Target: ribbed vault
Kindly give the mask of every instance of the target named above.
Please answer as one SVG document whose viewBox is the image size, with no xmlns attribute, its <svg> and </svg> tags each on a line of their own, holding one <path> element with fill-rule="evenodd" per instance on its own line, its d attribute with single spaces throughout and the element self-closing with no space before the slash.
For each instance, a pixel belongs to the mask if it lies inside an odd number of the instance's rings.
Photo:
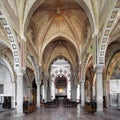
<svg viewBox="0 0 120 120">
<path fill-rule="evenodd" d="M 61 38 L 58 38 L 53 41 L 47 45 L 43 53 L 42 62 L 43 67 L 46 72 L 48 70 L 51 63 L 55 58 L 60 57 L 64 57 L 69 60 L 71 64 L 73 69 L 75 68 L 76 63 L 78 63 L 78 56 L 77 51 L 72 43 L 68 41 L 63 38 L 59 37 Z"/>
<path fill-rule="evenodd" d="M 83 9 L 80 6 L 76 1 L 70 0 L 63 0 L 59 1 L 53 0 L 49 0 L 51 1 L 45 1 L 36 9 L 31 18 L 28 28 L 28 33 L 30 33 L 32 37 L 32 41 L 36 47 L 39 57 L 39 64 L 42 64 L 44 60 L 44 64 L 43 64 L 45 69 L 48 68 L 50 62 L 56 57 L 60 55 L 67 57 L 74 67 L 75 62 L 80 63 L 81 61 L 81 50 L 85 42 L 85 37 L 87 36 L 88 28 L 90 28 L 90 24 L 87 16 Z M 71 43 L 65 41 L 60 44 L 60 42 L 61 38 L 59 39 L 55 39 L 60 37 L 61 37 L 62 37 L 67 39 Z M 73 45 L 71 46 L 70 44 L 72 43 Z M 50 43 L 54 40 L 54 42 Z M 77 55 L 78 53 L 79 55 L 79 56 Z"/>
</svg>

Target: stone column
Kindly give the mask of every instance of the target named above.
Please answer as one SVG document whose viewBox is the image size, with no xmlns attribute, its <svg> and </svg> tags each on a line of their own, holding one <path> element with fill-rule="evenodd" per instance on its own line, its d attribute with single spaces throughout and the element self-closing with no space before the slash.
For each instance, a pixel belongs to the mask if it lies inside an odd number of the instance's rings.
<svg viewBox="0 0 120 120">
<path fill-rule="evenodd" d="M 68 79 L 67 86 L 67 99 L 71 99 L 71 83 Z"/>
<path fill-rule="evenodd" d="M 103 84 L 102 75 L 103 67 L 99 66 L 97 66 L 96 69 L 96 97 L 97 107 L 97 111 L 95 112 L 102 112 L 103 110 Z"/>
<path fill-rule="evenodd" d="M 80 84 L 78 84 L 77 87 L 77 93 L 76 98 L 76 102 L 80 102 Z"/>
<path fill-rule="evenodd" d="M 37 84 L 37 108 L 40 108 L 40 82 L 35 83 Z"/>
<path fill-rule="evenodd" d="M 92 100 L 96 101 L 95 100 L 95 94 L 96 96 L 95 90 L 95 86 L 92 86 Z"/>
<path fill-rule="evenodd" d="M 47 100 L 47 87 L 46 84 L 44 89 L 45 91 L 44 90 L 45 93 L 45 103 Z"/>
<path fill-rule="evenodd" d="M 53 81 L 51 81 L 51 100 L 55 99 L 55 85 Z"/>
<path fill-rule="evenodd" d="M 23 112 L 23 77 L 24 71 L 21 69 L 17 70 L 16 69 L 17 79 L 17 114 L 21 114 L 22 116 Z"/>
<path fill-rule="evenodd" d="M 32 86 L 28 87 L 28 97 L 29 101 L 32 101 L 32 87 L 30 87 Z"/>
<path fill-rule="evenodd" d="M 85 102 L 85 100 L 84 95 L 85 97 L 84 92 L 84 81 L 79 82 L 81 83 L 81 106 L 84 106 Z"/>
<path fill-rule="evenodd" d="M 12 96 L 11 99 L 11 108 L 15 108 L 15 96 Z"/>
<path fill-rule="evenodd" d="M 44 102 L 45 102 L 45 85 L 41 86 L 43 87 L 43 89 L 42 93 Z"/>
<path fill-rule="evenodd" d="M 105 79 L 106 83 L 105 86 L 106 84 L 106 107 L 109 108 L 110 102 L 110 95 L 109 97 L 110 93 L 110 88 L 109 87 L 110 83 L 109 82 L 111 81 L 107 80 L 107 82 Z"/>
</svg>

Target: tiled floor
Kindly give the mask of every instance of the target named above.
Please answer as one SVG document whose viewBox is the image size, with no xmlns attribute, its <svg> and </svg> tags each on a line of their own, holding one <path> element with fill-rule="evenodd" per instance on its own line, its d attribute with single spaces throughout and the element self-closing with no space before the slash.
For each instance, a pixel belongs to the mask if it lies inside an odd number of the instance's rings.
<svg viewBox="0 0 120 120">
<path fill-rule="evenodd" d="M 0 113 L 0 120 L 120 120 L 120 111 L 107 109 L 104 109 L 104 113 L 98 114 L 91 114 L 85 111 L 79 106 L 76 108 L 65 108 L 61 107 L 57 108 L 43 108 L 39 109 L 32 113 L 24 116 L 25 117 L 16 117 L 14 116 L 15 112 L 15 111 L 11 110 L 13 111 L 8 111 Z"/>
</svg>

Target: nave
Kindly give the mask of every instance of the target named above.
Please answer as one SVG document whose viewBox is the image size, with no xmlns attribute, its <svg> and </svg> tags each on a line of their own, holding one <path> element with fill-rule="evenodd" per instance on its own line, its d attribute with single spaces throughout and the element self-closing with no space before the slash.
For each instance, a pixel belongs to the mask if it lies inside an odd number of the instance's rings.
<svg viewBox="0 0 120 120">
<path fill-rule="evenodd" d="M 77 108 L 66 108 L 62 106 L 60 106 L 56 108 L 42 108 L 38 109 L 34 112 L 31 114 L 26 114 L 22 117 L 15 117 L 14 114 L 15 116 L 15 111 L 13 110 L 4 112 L 0 114 L 0 120 L 5 120 L 3 119 L 8 120 L 119 120 L 120 116 L 120 111 L 109 109 L 104 109 L 104 112 L 103 113 L 95 114 L 97 113 L 93 114 L 92 114 L 88 112 L 87 112 L 78 104 Z"/>
<path fill-rule="evenodd" d="M 119 112 L 120 108 L 120 0 L 0 0 L 0 113 L 0 120 L 9 119 L 13 120 L 18 118 L 15 116 L 21 116 L 21 120 L 25 119 L 31 120 L 40 119 L 47 120 L 60 119 L 65 120 L 70 119 L 74 120 L 79 119 L 89 119 L 93 120 L 106 119 L 116 120 L 120 117 L 118 113 L 116 119 L 116 112 L 112 111 L 114 109 Z M 89 112 L 104 113 L 107 107 L 108 114 L 103 114 L 100 117 L 88 114 Z M 68 101 L 64 101 L 63 108 L 55 101 L 58 97 L 59 100 L 63 99 Z M 79 102 L 83 108 L 79 110 L 75 108 Z M 22 117 L 25 112 L 30 113 L 26 116 Z M 13 109 L 16 111 L 7 112 L 9 109 Z M 42 109 L 42 104 L 46 108 Z"/>
</svg>

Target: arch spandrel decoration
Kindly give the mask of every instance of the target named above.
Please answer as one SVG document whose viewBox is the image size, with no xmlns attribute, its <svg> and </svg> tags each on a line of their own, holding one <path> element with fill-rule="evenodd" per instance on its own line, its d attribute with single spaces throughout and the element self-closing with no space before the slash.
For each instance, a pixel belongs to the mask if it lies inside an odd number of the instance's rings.
<svg viewBox="0 0 120 120">
<path fill-rule="evenodd" d="M 2 11 L 0 9 L 0 21 L 3 26 L 9 40 L 11 45 L 11 49 L 13 54 L 14 60 L 14 69 L 19 69 L 21 67 L 20 60 L 19 50 L 18 43 L 17 44 L 16 39 L 14 33 L 6 19 Z"/>
</svg>

